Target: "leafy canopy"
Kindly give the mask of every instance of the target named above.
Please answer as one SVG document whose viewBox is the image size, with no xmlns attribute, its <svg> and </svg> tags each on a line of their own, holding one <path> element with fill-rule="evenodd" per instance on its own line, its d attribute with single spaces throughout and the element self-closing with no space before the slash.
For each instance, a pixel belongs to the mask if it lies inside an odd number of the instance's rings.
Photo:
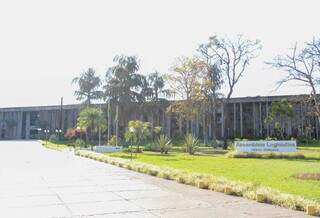
<svg viewBox="0 0 320 218">
<path fill-rule="evenodd" d="M 86 103 L 90 105 L 91 104 L 91 100 L 96 100 L 101 98 L 103 93 L 99 89 L 101 85 L 101 81 L 99 77 L 95 73 L 94 69 L 90 68 L 89 69 L 80 75 L 80 77 L 75 77 L 72 81 L 72 83 L 77 84 L 78 88 L 79 89 L 74 92 L 74 96 L 75 95 L 77 100 L 85 100 L 85 104 Z"/>
</svg>

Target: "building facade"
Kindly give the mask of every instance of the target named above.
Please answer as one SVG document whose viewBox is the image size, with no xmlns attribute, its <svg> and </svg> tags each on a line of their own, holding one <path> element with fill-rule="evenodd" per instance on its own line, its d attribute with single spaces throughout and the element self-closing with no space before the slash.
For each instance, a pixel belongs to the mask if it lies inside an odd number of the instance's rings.
<svg viewBox="0 0 320 218">
<path fill-rule="evenodd" d="M 150 122 L 155 126 L 162 126 L 165 133 L 171 137 L 191 131 L 200 138 L 206 137 L 209 139 L 215 138 L 220 139 L 225 136 L 229 138 L 262 138 L 275 135 L 275 130 L 274 125 L 265 122 L 271 111 L 271 104 L 275 101 L 287 100 L 293 105 L 294 111 L 293 117 L 287 117 L 285 121 L 285 137 L 294 137 L 319 138 L 319 124 L 316 118 L 310 114 L 311 109 L 305 100 L 308 96 L 302 95 L 296 95 L 294 96 L 280 96 L 250 97 L 232 98 L 224 111 L 223 103 L 218 103 L 215 108 L 214 119 L 205 122 L 199 113 L 196 119 L 187 125 L 185 121 L 180 121 L 174 113 L 169 113 L 167 109 L 170 103 L 164 105 L 155 111 L 147 106 L 136 105 L 131 107 L 122 108 L 119 116 L 119 136 L 123 136 L 128 121 L 134 119 L 138 119 Z M 0 140 L 17 139 L 36 139 L 45 137 L 44 130 L 49 130 L 51 134 L 60 130 L 64 132 L 69 128 L 74 128 L 77 124 L 77 118 L 82 106 L 78 104 L 73 105 L 28 107 L 0 108 Z M 115 135 L 115 107 L 111 108 L 111 134 Z M 101 105 L 102 110 L 107 111 L 107 105 Z M 228 118 L 226 124 L 224 121 L 224 115 Z"/>
</svg>

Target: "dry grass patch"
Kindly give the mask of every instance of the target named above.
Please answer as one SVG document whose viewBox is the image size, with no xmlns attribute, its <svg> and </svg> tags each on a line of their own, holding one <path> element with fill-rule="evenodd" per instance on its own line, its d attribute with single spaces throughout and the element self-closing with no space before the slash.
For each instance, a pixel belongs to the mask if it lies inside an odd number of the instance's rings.
<svg viewBox="0 0 320 218">
<path fill-rule="evenodd" d="M 299 179 L 304 180 L 309 180 L 320 181 L 320 173 L 298 173 L 300 174 L 296 174 L 292 177 Z"/>
</svg>

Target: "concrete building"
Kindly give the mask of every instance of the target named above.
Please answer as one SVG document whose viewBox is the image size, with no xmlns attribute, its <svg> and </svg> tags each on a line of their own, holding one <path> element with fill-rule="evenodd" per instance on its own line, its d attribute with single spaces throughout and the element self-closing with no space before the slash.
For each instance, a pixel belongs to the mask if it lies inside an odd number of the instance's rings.
<svg viewBox="0 0 320 218">
<path fill-rule="evenodd" d="M 319 138 L 319 124 L 314 116 L 310 115 L 310 107 L 305 100 L 308 96 L 302 95 L 296 95 L 294 96 L 280 96 L 250 97 L 232 98 L 227 106 L 228 119 L 226 124 L 223 122 L 224 114 L 222 104 L 217 104 L 214 117 L 213 125 L 205 125 L 201 120 L 200 116 L 191 125 L 194 134 L 202 138 L 205 134 L 209 138 L 223 138 L 225 134 L 229 138 L 261 138 L 275 135 L 274 126 L 266 123 L 265 120 L 269 115 L 272 102 L 286 99 L 294 106 L 294 117 L 286 119 L 285 134 L 288 137 L 298 137 Z M 75 105 L 51 106 L 28 107 L 0 108 L 0 139 L 35 139 L 44 137 L 43 129 L 48 129 L 52 133 L 60 129 L 64 132 L 69 128 L 76 127 L 77 119 L 81 107 L 80 103 Z M 186 120 L 182 124 L 173 113 L 168 113 L 167 110 L 169 103 L 154 111 L 146 106 L 137 105 L 121 109 L 121 113 L 119 116 L 119 135 L 122 136 L 129 120 L 138 119 L 151 122 L 155 126 L 162 126 L 167 134 L 172 137 L 178 134 L 186 133 Z M 112 119 L 111 133 L 115 135 L 115 120 Z M 102 105 L 102 109 L 106 110 L 107 105 Z M 113 108 L 112 118 L 114 118 L 115 108 Z M 210 126 L 213 126 L 213 131 Z M 225 124 L 227 128 L 224 128 Z"/>
</svg>

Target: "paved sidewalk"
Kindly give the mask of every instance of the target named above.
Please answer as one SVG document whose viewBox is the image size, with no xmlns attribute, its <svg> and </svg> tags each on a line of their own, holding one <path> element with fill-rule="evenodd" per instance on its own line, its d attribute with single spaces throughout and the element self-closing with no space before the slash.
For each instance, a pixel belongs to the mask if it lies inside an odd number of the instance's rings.
<svg viewBox="0 0 320 218">
<path fill-rule="evenodd" d="M 304 213 L 247 200 L 243 198 L 239 198 L 180 184 L 175 182 L 153 177 L 84 158 L 78 157 L 68 153 L 49 150 L 44 148 L 37 141 L 0 141 L 0 217 L 6 218 L 15 217 L 33 218 L 40 217 L 122 217 L 126 218 L 137 217 L 233 217 L 307 217 Z"/>
</svg>

